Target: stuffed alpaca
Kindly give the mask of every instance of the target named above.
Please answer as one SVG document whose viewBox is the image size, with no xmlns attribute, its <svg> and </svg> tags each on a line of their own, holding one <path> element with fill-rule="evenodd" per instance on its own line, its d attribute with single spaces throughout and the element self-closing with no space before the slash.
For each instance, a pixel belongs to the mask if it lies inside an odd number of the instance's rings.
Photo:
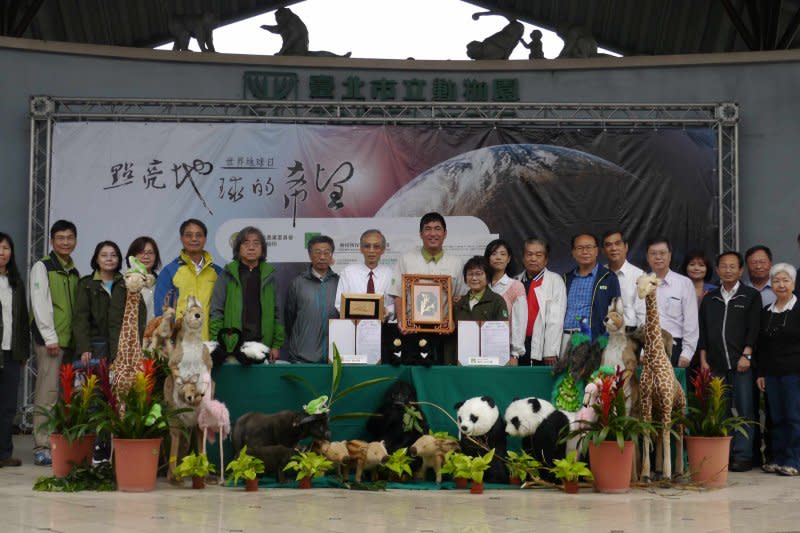
<svg viewBox="0 0 800 533">
<path fill-rule="evenodd" d="M 482 456 L 492 449 L 496 450 L 489 469 L 485 472 L 485 481 L 492 483 L 506 483 L 508 479 L 508 473 L 502 462 L 507 453 L 507 441 L 504 422 L 495 401 L 491 397 L 483 396 L 468 399 L 455 405 L 457 412 L 456 418 L 459 427 L 460 439 L 459 443 L 463 453 L 473 457 Z"/>
<path fill-rule="evenodd" d="M 515 399 L 505 411 L 506 433 L 512 436 L 522 437 L 522 449 L 541 463 L 544 468 L 552 468 L 554 460 L 566 458 L 568 443 L 559 442 L 561 437 L 565 436 L 570 427 L 571 416 L 565 412 L 558 410 L 547 401 L 533 397 L 519 399 Z M 555 483 L 555 478 L 547 469 L 541 469 L 540 474 L 543 479 Z"/>
<path fill-rule="evenodd" d="M 638 387 L 638 377 L 636 371 L 638 364 L 637 350 L 636 343 L 627 336 L 625 329 L 623 304 L 621 298 L 614 298 L 610 304 L 604 324 L 608 334 L 608 343 L 602 355 L 602 366 L 612 369 L 625 369 L 625 383 L 624 390 L 626 402 L 626 413 L 633 416 L 639 412 L 638 405 L 639 394 Z"/>
</svg>

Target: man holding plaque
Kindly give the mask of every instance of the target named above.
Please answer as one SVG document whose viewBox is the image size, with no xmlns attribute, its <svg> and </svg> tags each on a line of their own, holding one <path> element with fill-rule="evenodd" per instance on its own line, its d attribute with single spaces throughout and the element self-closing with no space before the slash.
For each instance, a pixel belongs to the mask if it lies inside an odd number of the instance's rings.
<svg viewBox="0 0 800 533">
<path fill-rule="evenodd" d="M 374 294 L 383 296 L 384 318 L 391 320 L 394 315 L 394 302 L 388 293 L 389 287 L 392 280 L 392 270 L 387 266 L 378 264 L 386 248 L 386 238 L 378 229 L 368 229 L 360 237 L 360 251 L 364 258 L 364 263 L 347 265 L 340 274 L 335 303 L 336 309 L 341 312 L 342 294 Z M 378 310 L 371 310 L 368 305 L 374 302 L 355 302 L 363 305 L 359 307 L 351 305 L 351 309 L 345 309 L 346 315 L 351 318 L 377 318 L 379 314 Z"/>
</svg>

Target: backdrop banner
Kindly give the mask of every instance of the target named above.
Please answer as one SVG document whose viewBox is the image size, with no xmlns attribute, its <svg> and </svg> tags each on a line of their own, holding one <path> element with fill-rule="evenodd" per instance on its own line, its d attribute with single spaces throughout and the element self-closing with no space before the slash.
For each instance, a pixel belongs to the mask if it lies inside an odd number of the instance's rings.
<svg viewBox="0 0 800 533">
<path fill-rule="evenodd" d="M 202 219 L 209 227 L 208 249 L 221 265 L 232 257 L 230 242 L 245 224 L 260 227 L 268 238 L 268 260 L 278 267 L 279 281 L 291 279 L 308 261 L 304 246 L 311 235 L 330 234 L 336 242 L 336 269 L 360 259 L 357 237 L 368 228 L 379 228 L 388 238 L 387 264 L 392 265 L 399 254 L 419 244 L 418 217 L 429 211 L 439 211 L 448 218 L 446 250 L 464 257 L 482 252 L 486 242 L 499 235 L 510 242 L 518 258 L 523 239 L 536 235 L 552 244 L 549 268 L 561 272 L 571 268 L 570 237 L 577 232 L 601 233 L 619 227 L 630 237 L 632 260 L 644 267 L 644 242 L 652 236 L 663 235 L 672 240 L 676 264 L 688 248 L 701 247 L 711 254 L 717 251 L 718 225 L 716 217 L 716 144 L 712 129 L 609 130 L 469 127 L 350 126 L 256 124 L 105 122 L 58 122 L 54 127 L 49 221 L 65 218 L 77 224 L 79 237 L 74 260 L 83 274 L 89 273 L 89 259 L 96 243 L 107 238 L 118 243 L 124 253 L 135 236 L 150 235 L 158 242 L 163 262 L 171 261 L 180 249 L 178 225 L 189 217 Z M 522 268 L 516 258 L 511 270 Z"/>
</svg>

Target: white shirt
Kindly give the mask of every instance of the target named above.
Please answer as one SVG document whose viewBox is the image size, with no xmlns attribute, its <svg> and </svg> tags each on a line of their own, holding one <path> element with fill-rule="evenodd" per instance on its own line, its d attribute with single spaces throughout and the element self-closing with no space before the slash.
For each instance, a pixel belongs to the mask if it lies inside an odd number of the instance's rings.
<svg viewBox="0 0 800 533">
<path fill-rule="evenodd" d="M 407 252 L 399 257 L 388 292 L 394 296 L 400 296 L 402 288 L 402 274 L 411 274 L 451 275 L 452 280 L 452 296 L 464 295 L 467 291 L 463 278 L 463 265 L 461 259 L 444 251 L 443 255 L 438 262 L 434 261 L 426 262 L 421 253 L 421 247 Z"/>
<path fill-rule="evenodd" d="M 528 308 L 526 295 L 523 287 L 520 295 L 511 303 L 511 307 L 508 309 L 509 315 L 511 338 L 511 354 L 518 357 L 525 354 L 524 344 L 527 322 L 527 318 Z M 488 285 L 492 291 L 504 297 L 509 304 L 505 294 L 510 288 L 513 282 L 519 282 L 505 274 L 497 283 Z"/>
<path fill-rule="evenodd" d="M 341 304 L 341 295 L 347 293 L 357 293 L 362 294 L 367 293 L 367 287 L 370 269 L 363 263 L 351 264 L 344 268 L 339 275 L 339 279 L 335 301 L 335 308 L 340 312 Z M 388 292 L 392 279 L 392 269 L 387 266 L 378 264 L 376 268 L 372 269 L 375 294 L 380 294 L 384 295 L 385 318 L 390 320 L 394 315 L 394 302 Z"/>
<path fill-rule="evenodd" d="M 779 313 L 792 310 L 795 305 L 797 301 L 797 297 L 793 294 L 791 298 L 787 303 L 782 309 L 777 309 L 777 302 L 774 302 L 768 306 L 768 311 L 775 313 Z"/>
<path fill-rule="evenodd" d="M 682 339 L 682 348 L 680 357 L 691 360 L 695 352 L 699 336 L 698 309 L 696 293 L 692 281 L 687 277 L 668 270 L 667 274 L 657 289 L 657 300 L 661 328 L 667 330 L 673 337 Z"/>
<path fill-rule="evenodd" d="M 638 327 L 644 324 L 646 316 L 646 309 L 645 300 L 638 297 L 637 279 L 644 274 L 643 270 L 630 263 L 626 260 L 616 274 L 619 282 L 623 307 L 625 326 Z"/>
<path fill-rule="evenodd" d="M 2 318 L 3 330 L 2 339 L 0 342 L 0 350 L 11 350 L 12 324 L 12 303 L 13 293 L 6 275 L 0 275 L 0 307 L 2 310 Z"/>
<path fill-rule="evenodd" d="M 726 306 L 729 301 L 735 294 L 739 288 L 741 282 L 737 281 L 730 292 L 725 289 L 724 284 L 721 285 L 720 288 L 721 295 Z"/>
</svg>

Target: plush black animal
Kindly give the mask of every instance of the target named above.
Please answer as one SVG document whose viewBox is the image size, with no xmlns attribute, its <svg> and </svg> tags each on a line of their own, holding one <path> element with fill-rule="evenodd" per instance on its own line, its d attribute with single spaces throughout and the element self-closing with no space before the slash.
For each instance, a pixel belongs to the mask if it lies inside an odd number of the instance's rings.
<svg viewBox="0 0 800 533">
<path fill-rule="evenodd" d="M 377 416 L 371 417 L 367 423 L 367 429 L 377 441 L 384 441 L 387 451 L 391 453 L 400 448 L 411 446 L 421 435 L 428 433 L 429 426 L 420 409 L 411 403 L 417 401 L 416 389 L 408 382 L 398 379 L 385 393 L 383 403 L 376 412 Z M 411 418 L 405 417 L 411 427 L 405 429 L 404 418 L 410 408 L 422 418 L 417 418 L 414 414 L 408 413 Z"/>
<path fill-rule="evenodd" d="M 456 404 L 458 425 L 461 435 L 460 446 L 463 453 L 472 457 L 485 455 L 491 449 L 495 449 L 495 454 L 489 469 L 485 473 L 484 478 L 486 482 L 503 483 L 508 482 L 508 474 L 502 460 L 507 454 L 507 441 L 505 429 L 505 425 L 495 402 L 491 397 L 483 396 L 471 398 Z"/>
<path fill-rule="evenodd" d="M 327 414 L 319 415 L 309 415 L 303 411 L 286 411 L 269 414 L 254 412 L 249 412 L 239 417 L 234 426 L 232 433 L 233 452 L 237 455 L 245 444 L 250 449 L 275 445 L 280 445 L 290 448 L 295 448 L 302 439 L 309 437 L 316 439 L 330 440 L 329 419 Z"/>
<path fill-rule="evenodd" d="M 290 461 L 292 456 L 296 453 L 296 449 L 280 445 L 276 445 L 262 446 L 256 445 L 252 447 L 248 446 L 248 454 L 261 459 L 264 463 L 264 474 L 273 476 L 281 483 L 286 482 L 286 476 L 283 470 L 286 464 Z"/>
<path fill-rule="evenodd" d="M 559 442 L 560 438 L 565 435 L 571 421 L 568 416 L 548 402 L 534 397 L 520 399 L 514 399 L 505 412 L 506 426 L 505 430 L 509 435 L 522 437 L 522 449 L 542 463 L 544 468 L 540 469 L 540 477 L 547 481 L 554 482 L 555 478 L 546 468 L 552 467 L 555 459 L 565 458 L 567 445 Z"/>
</svg>

